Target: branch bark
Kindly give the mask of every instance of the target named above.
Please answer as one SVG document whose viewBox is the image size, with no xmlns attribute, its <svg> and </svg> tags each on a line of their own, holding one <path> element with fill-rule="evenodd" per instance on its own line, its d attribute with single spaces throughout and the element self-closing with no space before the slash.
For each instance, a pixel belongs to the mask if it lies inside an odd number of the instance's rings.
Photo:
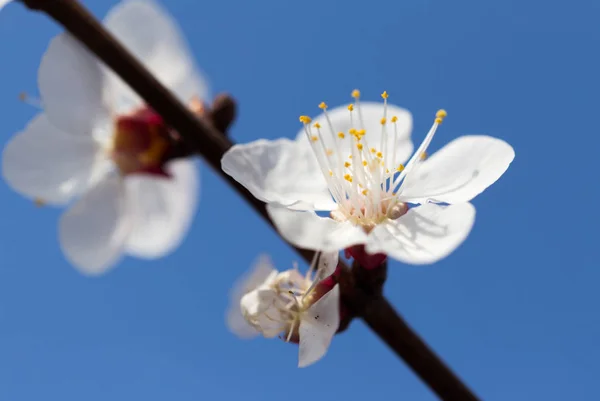
<svg viewBox="0 0 600 401">
<path fill-rule="evenodd" d="M 138 61 L 76 0 L 18 0 L 30 9 L 43 12 L 61 25 L 125 81 L 175 130 L 181 135 L 187 152 L 199 154 L 226 181 L 272 226 L 264 204 L 255 198 L 241 185 L 221 170 L 220 161 L 223 155 L 234 143 L 224 134 L 235 117 L 235 104 L 231 98 L 224 96 L 218 97 L 207 116 L 201 119 L 196 116 L 153 77 L 143 65 Z M 339 281 L 342 292 L 342 301 L 351 312 L 351 316 L 358 316 L 401 358 L 406 362 L 440 399 L 451 401 L 474 401 L 479 400 L 405 322 L 384 297 L 382 291 L 387 266 L 367 271 L 358 266 L 351 269 L 343 265 Z M 309 264 L 314 254 L 312 251 L 294 248 Z"/>
</svg>

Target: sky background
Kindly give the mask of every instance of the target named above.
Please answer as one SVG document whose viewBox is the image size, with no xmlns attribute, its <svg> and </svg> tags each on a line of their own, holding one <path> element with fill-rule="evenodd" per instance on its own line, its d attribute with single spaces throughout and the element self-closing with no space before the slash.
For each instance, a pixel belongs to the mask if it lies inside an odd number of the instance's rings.
<svg viewBox="0 0 600 401">
<path fill-rule="evenodd" d="M 595 0 L 560 1 L 516 0 L 411 0 L 393 1 L 169 0 L 166 8 L 178 19 L 200 67 L 206 72 L 214 92 L 229 91 L 239 102 L 239 116 L 230 134 L 238 143 L 262 138 L 294 137 L 299 127 L 298 114 L 316 115 L 321 100 L 333 106 L 348 102 L 351 89 L 360 88 L 365 100 L 377 100 L 384 89 L 390 94 L 390 102 L 411 110 L 414 118 L 413 140 L 420 143 L 439 107 L 450 113 L 429 150 L 434 151 L 461 134 L 488 134 L 502 138 L 514 146 L 517 158 L 501 179 L 474 201 L 478 218 L 469 239 L 448 258 L 432 266 L 416 267 L 392 262 L 385 294 L 415 329 L 483 400 L 600 400 L 600 328 L 599 167 L 600 4 Z M 0 266 L 0 401 L 258 400 L 436 400 L 434 394 L 358 320 L 334 341 L 326 358 L 308 369 L 297 369 L 297 347 L 272 339 L 239 340 L 227 331 L 224 320 L 230 286 L 263 251 L 270 254 L 280 270 L 288 269 L 298 257 L 208 166 L 202 165 L 202 200 L 192 231 L 179 249 L 169 257 L 151 262 L 128 259 L 102 278 L 86 278 L 66 263 L 58 248 L 56 225 L 61 209 L 37 208 L 1 183 Z M 37 112 L 17 99 L 21 91 L 37 95 L 36 74 L 42 52 L 60 28 L 42 15 L 31 13 L 19 4 L 10 4 L 0 14 L 0 127 L 3 144 Z M 98 17 L 103 17 L 115 0 L 83 0 Z"/>
</svg>

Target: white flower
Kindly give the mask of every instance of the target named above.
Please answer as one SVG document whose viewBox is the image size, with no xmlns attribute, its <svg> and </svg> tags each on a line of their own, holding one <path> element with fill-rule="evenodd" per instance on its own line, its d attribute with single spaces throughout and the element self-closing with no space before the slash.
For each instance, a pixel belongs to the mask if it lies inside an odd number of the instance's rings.
<svg viewBox="0 0 600 401">
<path fill-rule="evenodd" d="M 54 205 L 74 204 L 62 215 L 59 226 L 60 243 L 67 259 L 84 273 L 98 274 L 115 265 L 124 253 L 143 258 L 157 258 L 176 248 L 188 229 L 196 209 L 198 186 L 198 174 L 194 161 L 181 159 L 165 163 L 170 131 L 157 114 L 145 107 L 140 97 L 68 34 L 63 34 L 53 39 L 41 62 L 38 80 L 44 113 L 38 115 L 6 145 L 3 156 L 3 174 L 8 183 L 21 194 Z M 105 26 L 166 85 L 182 100 L 189 101 L 195 96 L 204 99 L 207 95 L 206 85 L 195 67 L 174 21 L 151 1 L 125 1 L 109 13 L 104 22 Z"/>
<path fill-rule="evenodd" d="M 321 254 L 317 268 L 317 275 L 313 279 L 312 275 L 318 255 L 317 253 L 306 276 L 302 276 L 298 271 L 296 266 L 292 269 L 279 273 L 272 265 L 268 256 L 261 256 L 251 272 L 235 285 L 231 295 L 231 303 L 227 316 L 228 325 L 231 331 L 243 338 L 250 338 L 260 333 L 266 338 L 272 338 L 282 333 L 286 341 L 299 342 L 299 367 L 305 367 L 315 362 L 324 356 L 340 323 L 339 308 L 339 286 L 323 279 L 333 274 L 337 266 L 338 257 L 337 253 Z"/>
<path fill-rule="evenodd" d="M 474 222 L 475 210 L 469 201 L 498 179 L 506 170 L 515 156 L 512 147 L 502 140 L 486 136 L 463 136 L 451 142 L 428 159 L 424 155 L 437 129 L 447 113 L 440 109 L 430 131 L 411 159 L 404 166 L 394 144 L 405 130 L 405 118 L 387 105 L 387 92 L 382 93 L 384 102 L 378 117 L 378 127 L 373 127 L 371 117 L 367 120 L 357 91 L 353 91 L 354 103 L 348 106 L 344 123 L 340 125 L 339 108 L 335 109 L 336 119 L 332 118 L 324 102 L 319 107 L 325 112 L 314 121 L 305 115 L 300 118 L 304 125 L 304 139 L 312 148 L 319 169 L 334 202 L 307 202 L 304 196 L 289 192 L 284 203 L 277 198 L 285 196 L 277 192 L 259 198 L 268 202 L 267 208 L 282 237 L 300 248 L 317 249 L 328 252 L 363 244 L 369 254 L 383 253 L 409 264 L 427 264 L 442 259 L 459 246 L 468 235 Z M 248 188 L 255 191 L 261 179 L 251 176 L 257 172 L 265 173 L 265 167 L 273 164 L 264 161 L 265 141 L 234 149 L 222 161 L 223 169 Z M 306 172 L 300 167 L 289 178 L 277 171 L 277 166 L 265 175 L 272 181 L 305 180 L 304 175 L 313 177 L 314 171 Z M 305 185 L 321 189 L 323 182 L 312 178 Z M 329 211 L 331 218 L 319 217 L 315 211 Z M 269 184 L 270 190 L 292 184 Z M 409 203 L 420 205 L 409 209 Z M 259 165 L 255 171 L 249 167 Z M 313 194 L 311 187 L 307 192 Z"/>
</svg>

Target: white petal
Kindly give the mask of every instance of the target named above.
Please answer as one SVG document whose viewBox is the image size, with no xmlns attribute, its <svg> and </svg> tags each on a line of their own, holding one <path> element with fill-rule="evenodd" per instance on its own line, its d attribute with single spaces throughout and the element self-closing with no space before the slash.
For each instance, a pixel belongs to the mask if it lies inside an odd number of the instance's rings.
<svg viewBox="0 0 600 401">
<path fill-rule="evenodd" d="M 299 333 L 300 340 L 299 347 L 299 362 L 298 367 L 305 367 L 319 360 L 325 355 L 336 332 L 340 324 L 339 301 L 339 285 L 335 285 L 332 289 L 308 309 L 300 322 Z"/>
<path fill-rule="evenodd" d="M 322 252 L 319 258 L 318 267 L 319 277 L 324 278 L 328 277 L 334 273 L 337 267 L 339 259 L 339 254 L 338 250 L 333 252 Z"/>
<path fill-rule="evenodd" d="M 410 209 L 405 215 L 394 221 L 379 225 L 370 233 L 366 249 L 370 253 L 384 253 L 404 263 L 417 265 L 434 263 L 449 255 L 465 240 L 472 228 L 475 217 L 475 208 L 469 203 L 461 203 L 448 206 L 441 206 L 433 204 L 427 204 Z"/>
<path fill-rule="evenodd" d="M 295 142 L 285 138 L 272 141 L 258 140 L 247 144 L 235 145 L 224 155 L 221 161 L 222 169 L 250 191 L 256 198 L 267 203 L 278 203 L 299 210 L 305 209 L 328 210 L 335 208 L 335 204 L 327 188 L 327 184 L 322 174 L 316 159 L 309 146 L 300 146 Z"/>
<path fill-rule="evenodd" d="M 38 85 L 44 109 L 46 114 L 53 125 L 71 135 L 88 137 L 99 135 L 104 136 L 106 130 L 112 130 L 110 112 L 105 97 L 105 76 L 99 63 L 76 39 L 64 32 L 53 39 L 42 59 L 38 74 Z"/>
<path fill-rule="evenodd" d="M 353 112 L 354 123 L 351 124 L 350 113 L 345 105 L 327 111 L 335 131 L 333 135 L 339 132 L 347 133 L 351 128 L 358 129 L 365 129 L 366 133 L 362 141 L 369 147 L 374 147 L 381 150 L 382 126 L 380 122 L 384 114 L 383 103 L 369 102 L 361 102 L 360 106 L 364 123 L 363 127 L 358 121 L 358 112 L 356 107 Z M 413 151 L 413 145 L 410 137 L 412 129 L 412 115 L 408 110 L 388 104 L 387 143 L 387 154 L 391 161 L 394 142 L 394 131 L 393 124 L 389 122 L 392 116 L 398 116 L 396 124 L 397 129 L 396 144 L 396 163 L 404 162 L 410 157 Z M 320 123 L 322 132 L 330 132 L 329 125 L 324 113 L 313 119 L 313 123 Z M 309 146 L 304 129 L 300 129 L 296 139 L 305 146 Z M 345 140 L 341 142 L 344 153 L 350 154 L 351 141 L 348 135 Z M 335 149 L 334 143 L 328 142 L 326 147 Z M 326 140 L 331 134 L 329 134 L 323 138 Z"/>
<path fill-rule="evenodd" d="M 10 2 L 12 0 L 0 0 L 0 10 Z"/>
<path fill-rule="evenodd" d="M 39 114 L 28 125 L 24 131 L 15 135 L 6 145 L 3 152 L 3 174 L 5 179 L 13 189 L 30 198 L 38 198 L 49 204 L 64 204 L 74 196 L 84 191 L 88 186 L 99 166 L 98 154 L 98 146 L 89 138 L 77 137 L 67 134 L 51 125 L 44 114 Z"/>
<path fill-rule="evenodd" d="M 140 174 L 131 175 L 125 179 L 128 200 L 134 221 L 134 227 L 127 242 L 127 253 L 143 258 L 156 258 L 161 257 L 172 251 L 181 243 L 191 224 L 197 208 L 199 185 L 199 174 L 193 159 L 179 159 L 171 162 L 166 166 L 166 171 L 172 175 L 170 178 L 152 175 Z"/>
<path fill-rule="evenodd" d="M 245 294 L 241 299 L 240 306 L 244 313 L 249 316 L 257 316 L 268 310 L 274 303 L 277 298 L 277 293 L 271 289 L 256 289 Z"/>
<path fill-rule="evenodd" d="M 147 0 L 129 0 L 120 3 L 111 9 L 104 20 L 104 25 L 124 46 L 138 58 L 160 82 L 172 91 L 183 102 L 188 102 L 193 96 L 197 96 L 201 99 L 208 100 L 209 96 L 207 84 L 199 71 L 196 67 L 187 45 L 175 20 L 161 7 L 153 1 Z M 119 78 L 114 75 L 112 85 L 118 106 L 117 110 L 121 113 L 131 112 L 131 108 L 142 103 L 139 97 Z"/>
<path fill-rule="evenodd" d="M 360 244 L 366 242 L 367 237 L 363 230 L 355 226 L 348 222 L 341 223 L 330 218 L 324 218 L 317 215 L 312 211 L 293 211 L 279 205 L 273 204 L 267 204 L 267 210 L 279 232 L 287 241 L 300 248 L 306 249 L 319 250 L 326 252 L 331 252 L 338 251 L 352 245 Z"/>
<path fill-rule="evenodd" d="M 121 257 L 131 225 L 127 211 L 123 185 L 119 176 L 111 175 L 102 180 L 62 215 L 59 225 L 59 237 L 62 249 L 69 261 L 84 274 L 93 275 L 99 275 L 115 265 Z"/>
<path fill-rule="evenodd" d="M 410 175 L 401 192 L 402 199 L 415 203 L 423 203 L 428 199 L 433 199 L 438 202 L 452 203 L 467 202 L 482 192 L 497 180 L 507 170 L 515 155 L 513 148 L 503 140 L 487 136 L 462 136 L 449 143 L 417 167 Z"/>
<path fill-rule="evenodd" d="M 246 320 L 243 316 L 241 310 L 241 300 L 244 295 L 260 286 L 266 281 L 272 281 L 278 273 L 274 267 L 268 255 L 264 254 L 259 256 L 252 269 L 238 280 L 233 286 L 229 295 L 230 303 L 227 311 L 226 318 L 227 326 L 233 333 L 242 338 L 250 338 L 256 336 L 258 333 Z"/>
</svg>

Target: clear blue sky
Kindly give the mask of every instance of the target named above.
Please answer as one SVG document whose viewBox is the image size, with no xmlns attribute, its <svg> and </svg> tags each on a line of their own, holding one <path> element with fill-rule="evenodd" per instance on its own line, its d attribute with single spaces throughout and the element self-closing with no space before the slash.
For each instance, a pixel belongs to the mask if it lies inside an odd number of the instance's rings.
<svg viewBox="0 0 600 401">
<path fill-rule="evenodd" d="M 386 293 L 411 324 L 484 400 L 599 400 L 600 349 L 599 176 L 600 3 L 595 0 L 561 1 L 522 0 L 484 1 L 409 0 L 395 1 L 169 0 L 166 8 L 179 20 L 200 66 L 208 73 L 214 92 L 229 91 L 239 100 L 240 114 L 231 134 L 239 142 L 296 135 L 299 114 L 316 114 L 320 100 L 333 105 L 348 101 L 351 89 L 360 88 L 365 99 L 375 99 L 386 89 L 392 102 L 413 112 L 415 141 L 421 141 L 437 108 L 447 108 L 449 116 L 433 143 L 432 151 L 461 134 L 483 133 L 503 138 L 514 146 L 517 157 L 505 175 L 474 202 L 479 214 L 470 238 L 452 256 L 433 266 L 417 267 L 391 263 Z M 0 183 L 2 206 L 0 230 L 0 401 L 68 401 L 317 400 L 435 400 L 433 394 L 358 320 L 349 331 L 335 338 L 327 357 L 309 369 L 297 370 L 297 347 L 275 340 L 238 341 L 223 325 L 229 287 L 261 252 L 269 252 L 281 270 L 299 258 L 208 167 L 202 166 L 202 200 L 193 230 L 176 254 L 153 263 L 127 259 L 119 267 L 100 279 L 84 278 L 65 262 L 59 250 L 56 235 L 57 209 L 39 209 Z M 37 112 L 16 99 L 21 91 L 36 94 L 36 70 L 49 39 L 61 30 L 43 16 L 30 13 L 17 3 L 0 12 L 0 125 L 3 143 Z M 100 18 L 116 1 L 110 0 L 83 1 Z"/>
</svg>

